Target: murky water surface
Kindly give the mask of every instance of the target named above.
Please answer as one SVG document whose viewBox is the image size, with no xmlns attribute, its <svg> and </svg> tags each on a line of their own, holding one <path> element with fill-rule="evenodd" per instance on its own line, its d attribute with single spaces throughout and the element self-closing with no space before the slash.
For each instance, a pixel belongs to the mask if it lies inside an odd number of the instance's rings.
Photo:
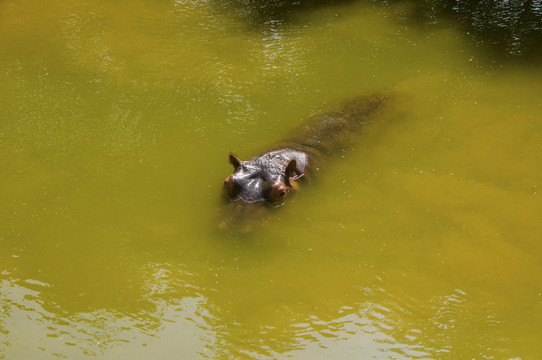
<svg viewBox="0 0 542 360">
<path fill-rule="evenodd" d="M 451 24 L 418 27 L 408 20 L 411 10 L 408 3 L 387 6 L 354 2 L 295 11 L 285 19 L 254 22 L 226 2 L 188 1 L 4 1 L 0 5 L 0 334 L 1 359 L 181 359 L 535 359 L 542 353 L 542 198 L 542 70 L 538 67 L 498 66 Z M 342 99 L 377 92 L 396 94 L 391 108 L 360 139 L 359 147 L 337 156 L 323 174 L 285 206 L 270 213 L 268 224 L 245 236 L 217 230 L 214 217 L 221 207 L 221 180 L 231 172 L 226 156 L 232 151 L 244 160 L 287 136 L 309 116 L 326 110 Z"/>
</svg>

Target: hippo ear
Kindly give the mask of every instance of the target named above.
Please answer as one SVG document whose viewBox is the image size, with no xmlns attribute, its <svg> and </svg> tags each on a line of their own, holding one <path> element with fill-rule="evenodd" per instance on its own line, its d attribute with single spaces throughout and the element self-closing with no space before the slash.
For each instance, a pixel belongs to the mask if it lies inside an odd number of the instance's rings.
<svg viewBox="0 0 542 360">
<path fill-rule="evenodd" d="M 297 167 L 296 160 L 294 159 L 292 159 L 287 166 L 285 170 L 285 175 L 286 179 L 295 178 L 297 175 L 296 171 Z"/>
<path fill-rule="evenodd" d="M 233 165 L 235 170 L 237 170 L 240 166 L 241 161 L 235 156 L 232 154 L 229 155 L 229 160 L 232 165 Z"/>
</svg>

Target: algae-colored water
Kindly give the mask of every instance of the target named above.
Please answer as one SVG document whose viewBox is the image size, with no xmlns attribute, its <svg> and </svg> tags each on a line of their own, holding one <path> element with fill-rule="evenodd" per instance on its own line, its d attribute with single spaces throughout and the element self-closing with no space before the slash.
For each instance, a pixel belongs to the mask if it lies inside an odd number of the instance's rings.
<svg viewBox="0 0 542 360">
<path fill-rule="evenodd" d="M 6 1 L 0 7 L 0 358 L 5 359 L 422 359 L 536 359 L 542 352 L 542 198 L 542 69 L 536 66 L 498 65 L 451 23 L 425 27 L 410 22 L 410 4 L 383 5 L 355 2 L 295 11 L 285 19 L 252 21 L 226 2 L 190 1 Z M 310 116 L 326 110 L 342 99 L 376 92 L 396 94 L 391 108 L 362 136 L 358 147 L 336 157 L 317 180 L 301 189 L 293 201 L 271 213 L 268 223 L 251 234 L 242 235 L 216 230 L 215 216 L 221 205 L 221 182 L 232 170 L 226 159 L 231 150 L 244 160 L 283 138 Z"/>
</svg>

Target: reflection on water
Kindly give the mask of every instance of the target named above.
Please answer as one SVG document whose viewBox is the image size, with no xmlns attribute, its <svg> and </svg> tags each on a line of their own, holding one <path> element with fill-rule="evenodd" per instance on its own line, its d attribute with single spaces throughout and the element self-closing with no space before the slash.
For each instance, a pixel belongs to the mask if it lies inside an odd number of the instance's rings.
<svg viewBox="0 0 542 360">
<path fill-rule="evenodd" d="M 259 8 L 258 3 L 187 1 L 164 2 L 6 1 L 0 5 L 0 200 L 0 306 L 1 358 L 176 358 L 286 358 L 306 359 L 393 358 L 534 358 L 540 354 L 540 236 L 540 153 L 541 75 L 536 68 L 507 67 L 496 72 L 481 59 L 489 56 L 469 47 L 458 30 L 441 23 L 439 29 L 412 27 L 404 18 L 417 10 L 411 3 L 381 5 L 352 2 L 270 2 L 284 8 L 247 22 Z M 295 201 L 273 213 L 266 228 L 249 237 L 215 231 L 213 221 L 220 204 L 221 180 L 231 171 L 226 156 L 232 151 L 245 158 L 284 138 L 305 119 L 340 99 L 390 89 L 405 95 L 386 118 L 367 133 L 358 146 L 312 184 L 302 189 Z M 494 2 L 497 20 L 480 23 L 501 28 L 502 20 L 520 23 L 506 8 Z M 514 28 L 513 37 L 520 44 L 533 43 L 521 28 Z M 537 2 L 526 2 L 523 6 L 538 14 Z M 524 54 L 523 45 L 508 48 L 508 52 Z"/>
<path fill-rule="evenodd" d="M 176 301 L 171 296 L 167 302 L 154 297 L 152 311 L 143 306 L 136 314 L 119 313 L 113 309 L 102 309 L 89 312 L 67 312 L 59 306 L 53 309 L 46 310 L 43 306 L 51 306 L 50 301 L 44 301 L 42 292 L 27 285 L 32 281 L 19 284 L 3 281 L 1 285 L 3 305 L 1 319 L 1 331 L 4 335 L 3 344 L 6 358 L 77 358 L 82 355 L 90 357 L 115 356 L 126 357 L 132 355 L 132 351 L 124 348 L 137 345 L 139 357 L 150 356 L 159 352 L 164 343 L 175 342 L 180 338 L 190 338 L 194 336 L 213 342 L 209 331 L 201 320 L 193 317 L 194 313 L 206 314 L 202 307 L 202 299 L 197 297 L 183 297 Z M 194 358 L 205 351 L 204 346 L 195 345 L 177 350 L 176 355 Z M 30 342 L 38 345 L 29 347 Z"/>
</svg>

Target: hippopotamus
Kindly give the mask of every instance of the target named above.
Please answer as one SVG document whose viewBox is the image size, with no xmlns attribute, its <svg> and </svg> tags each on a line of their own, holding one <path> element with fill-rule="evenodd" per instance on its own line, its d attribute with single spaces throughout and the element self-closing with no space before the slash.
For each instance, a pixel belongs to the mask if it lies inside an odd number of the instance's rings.
<svg viewBox="0 0 542 360">
<path fill-rule="evenodd" d="M 247 161 L 241 161 L 231 153 L 229 157 L 230 162 L 234 167 L 234 173 L 224 180 L 224 189 L 227 196 L 232 200 L 239 200 L 247 203 L 266 202 L 273 206 L 281 202 L 291 190 L 295 188 L 294 181 L 304 176 L 308 170 L 309 164 L 312 159 L 308 153 L 291 147 L 287 147 L 270 151 L 255 157 Z"/>
<path fill-rule="evenodd" d="M 255 229 L 259 224 L 267 220 L 270 210 L 284 205 L 289 195 L 298 190 L 300 182 L 308 182 L 323 166 L 326 160 L 336 153 L 341 153 L 358 142 L 362 129 L 374 118 L 388 100 L 388 96 L 372 95 L 353 99 L 346 102 L 337 110 L 315 116 L 295 132 L 292 137 L 273 146 L 268 150 L 245 161 L 241 160 L 233 154 L 229 154 L 229 161 L 235 171 L 224 180 L 224 193 L 227 200 L 219 220 L 219 227 L 239 232 L 248 232 Z"/>
</svg>

